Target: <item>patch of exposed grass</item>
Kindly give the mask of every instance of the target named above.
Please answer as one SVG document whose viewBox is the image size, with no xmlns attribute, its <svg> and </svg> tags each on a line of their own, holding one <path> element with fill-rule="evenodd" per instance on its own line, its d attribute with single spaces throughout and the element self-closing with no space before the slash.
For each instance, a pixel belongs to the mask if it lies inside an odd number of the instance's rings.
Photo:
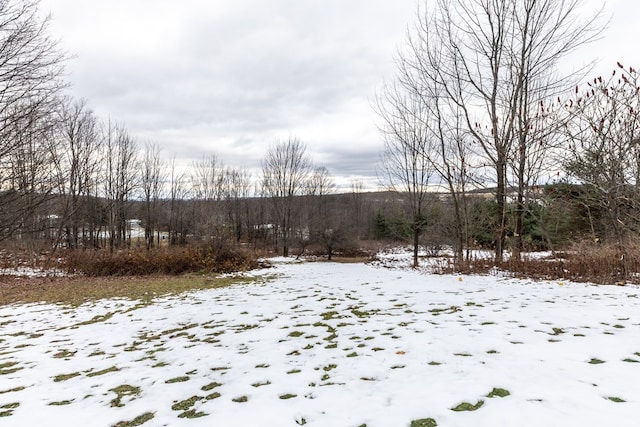
<svg viewBox="0 0 640 427">
<path fill-rule="evenodd" d="M 623 399 L 618 397 L 607 397 L 607 399 L 613 402 L 618 403 L 624 403 L 627 402 Z"/>
<path fill-rule="evenodd" d="M 178 418 L 198 418 L 203 417 L 209 415 L 206 413 L 202 412 L 198 412 L 194 409 L 190 409 L 190 410 L 185 411 L 178 415 Z"/>
<path fill-rule="evenodd" d="M 201 388 L 202 391 L 209 391 L 215 388 L 222 386 L 222 384 L 217 382 L 213 382 L 211 383 L 206 385 L 202 387 Z"/>
<path fill-rule="evenodd" d="M 54 378 L 54 382 L 59 382 L 66 381 L 73 378 L 81 375 L 81 373 L 79 372 L 72 372 L 74 373 L 56 375 Z"/>
<path fill-rule="evenodd" d="M 153 368 L 159 368 L 169 366 L 169 363 L 165 362 L 160 362 L 150 366 Z"/>
<path fill-rule="evenodd" d="M 473 411 L 477 410 L 484 405 L 484 401 L 483 400 L 479 400 L 476 404 L 473 404 L 466 402 L 461 403 L 453 408 L 450 409 L 457 412 L 466 411 Z"/>
<path fill-rule="evenodd" d="M 118 423 L 113 427 L 136 427 L 141 425 L 149 421 L 154 418 L 154 414 L 150 412 L 148 412 L 136 417 L 136 418 L 130 421 L 123 421 Z"/>
<path fill-rule="evenodd" d="M 271 384 L 271 381 L 267 380 L 268 381 L 258 382 L 257 382 L 250 385 L 257 388 L 259 387 L 269 385 Z"/>
<path fill-rule="evenodd" d="M 121 298 L 151 302 L 154 298 L 167 295 L 173 295 L 190 291 L 221 288 L 234 285 L 268 281 L 273 279 L 269 276 L 252 277 L 188 274 L 180 276 L 165 275 L 142 277 L 83 277 L 33 278 L 34 286 L 4 286 L 3 291 L 0 295 L 0 305 L 4 305 L 16 303 L 33 303 L 42 302 L 74 306 L 78 306 L 86 302 L 104 299 Z M 101 320 L 96 318 L 93 323 Z M 146 305 L 142 303 L 138 308 Z"/>
<path fill-rule="evenodd" d="M 126 384 L 124 384 L 109 390 L 116 393 L 117 397 L 111 400 L 111 407 L 121 407 L 125 405 L 121 402 L 123 398 L 129 396 L 138 396 L 142 390 L 138 387 L 133 386 Z"/>
<path fill-rule="evenodd" d="M 245 395 L 244 395 L 232 399 L 233 402 L 240 403 L 244 403 L 248 401 L 248 397 Z"/>
<path fill-rule="evenodd" d="M 280 399 L 285 400 L 297 397 L 297 395 L 296 394 L 292 394 L 288 393 L 279 396 Z"/>
<path fill-rule="evenodd" d="M 290 374 L 296 374 L 301 372 L 301 370 L 299 369 L 295 369 L 291 370 L 285 373 Z"/>
<path fill-rule="evenodd" d="M 107 368 L 99 371 L 87 373 L 86 377 L 93 377 L 102 375 L 113 372 L 116 372 L 120 370 L 118 367 L 114 366 Z"/>
<path fill-rule="evenodd" d="M 97 315 L 92 318 L 92 319 L 78 323 L 72 326 L 72 328 L 75 327 L 84 326 L 97 323 L 104 322 L 112 318 L 115 313 L 111 312 L 109 312 L 103 315 Z"/>
<path fill-rule="evenodd" d="M 23 367 L 17 366 L 19 362 L 8 362 L 0 364 L 0 375 L 8 375 L 16 372 L 23 369 Z"/>
<path fill-rule="evenodd" d="M 61 400 L 63 401 L 59 401 L 51 402 L 47 405 L 49 406 L 64 406 L 69 405 L 71 404 L 73 400 Z"/>
<path fill-rule="evenodd" d="M 596 358 L 593 358 L 587 363 L 592 364 L 602 364 L 607 362 Z"/>
<path fill-rule="evenodd" d="M 185 411 L 189 409 L 197 403 L 203 399 L 203 397 L 195 395 L 187 399 L 174 403 L 171 407 L 172 410 L 177 411 Z"/>
<path fill-rule="evenodd" d="M 328 311 L 320 314 L 323 320 L 329 320 L 338 318 L 342 318 L 337 311 Z"/>
<path fill-rule="evenodd" d="M 499 397 L 502 398 L 506 397 L 510 395 L 510 393 L 508 390 L 501 388 L 493 388 L 493 390 L 486 396 L 489 398 Z"/>
<path fill-rule="evenodd" d="M 181 377 L 172 378 L 165 381 L 165 383 L 170 384 L 174 383 L 185 382 L 190 380 L 190 377 L 188 376 L 179 376 Z"/>
<path fill-rule="evenodd" d="M 293 331 L 288 334 L 289 337 L 299 337 L 305 334 L 301 331 Z"/>
<path fill-rule="evenodd" d="M 432 418 L 427 418 L 425 419 L 420 419 L 411 421 L 410 427 L 437 427 L 437 422 Z"/>
<path fill-rule="evenodd" d="M 6 390 L 4 390 L 0 391 L 0 394 L 10 393 L 14 392 L 18 392 L 23 390 L 27 387 L 21 386 Z"/>
<path fill-rule="evenodd" d="M 53 355 L 53 358 L 65 358 L 65 359 L 73 357 L 77 352 L 78 351 L 70 351 L 66 349 L 62 349 L 64 350 L 61 350 L 57 353 Z"/>
<path fill-rule="evenodd" d="M 19 407 L 21 403 L 17 402 L 13 402 L 15 403 L 11 403 L 0 406 L 0 418 L 3 417 L 8 417 L 12 415 L 13 415 L 13 410 Z"/>
</svg>

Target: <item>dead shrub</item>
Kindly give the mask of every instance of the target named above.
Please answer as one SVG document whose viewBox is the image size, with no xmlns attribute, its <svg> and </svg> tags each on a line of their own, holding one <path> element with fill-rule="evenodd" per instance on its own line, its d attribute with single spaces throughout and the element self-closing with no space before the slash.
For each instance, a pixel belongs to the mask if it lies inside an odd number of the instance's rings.
<svg viewBox="0 0 640 427">
<path fill-rule="evenodd" d="M 631 243 L 624 247 L 624 251 L 615 245 L 590 242 L 579 242 L 566 250 L 545 258 L 529 258 L 525 257 L 521 260 L 513 260 L 509 259 L 496 265 L 491 259 L 474 259 L 455 266 L 452 261 L 443 265 L 437 272 L 442 273 L 453 273 L 480 274 L 487 273 L 495 268 L 510 273 L 516 277 L 525 277 L 539 279 L 558 280 L 558 279 L 601 284 L 640 283 L 640 245 Z"/>
<path fill-rule="evenodd" d="M 161 248 L 149 250 L 122 250 L 111 253 L 107 250 L 77 250 L 67 252 L 63 264 L 68 273 L 98 277 L 103 276 L 140 276 L 156 274 L 176 275 L 192 272 L 215 273 L 227 273 L 239 271 L 244 271 L 260 267 L 258 260 L 247 251 L 235 248 L 221 248 L 215 249 L 209 246 L 200 247 L 170 248 Z"/>
</svg>

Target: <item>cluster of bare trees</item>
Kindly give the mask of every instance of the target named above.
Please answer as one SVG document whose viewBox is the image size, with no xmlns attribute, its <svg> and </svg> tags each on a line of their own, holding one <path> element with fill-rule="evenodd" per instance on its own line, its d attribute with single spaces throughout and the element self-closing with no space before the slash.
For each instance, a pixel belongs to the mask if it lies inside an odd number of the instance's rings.
<svg viewBox="0 0 640 427">
<path fill-rule="evenodd" d="M 14 241 L 35 251 L 36 244 L 68 248 L 107 248 L 111 251 L 132 245 L 132 227 L 140 225 L 144 235 L 136 239 L 149 249 L 160 244 L 176 245 L 192 241 L 204 241 L 214 246 L 230 242 L 266 242 L 280 248 L 286 256 L 292 244 L 303 249 L 320 238 L 330 252 L 340 238 L 343 220 L 337 221 L 324 200 L 334 189 L 332 178 L 327 170 L 313 165 L 302 142 L 294 137 L 273 144 L 266 153 L 261 176 L 252 176 L 247 169 L 227 166 L 214 153 L 206 154 L 187 167 L 177 167 L 175 159 L 166 162 L 157 143 L 147 143 L 142 146 L 123 124 L 100 120 L 84 101 L 66 97 L 63 70 L 66 58 L 47 34 L 48 18 L 40 18 L 37 0 L 0 1 L 0 241 Z"/>
<path fill-rule="evenodd" d="M 598 110 L 609 111 L 614 103 L 606 98 L 617 98 L 622 103 L 625 95 L 603 83 L 599 89 L 599 95 L 573 102 L 572 108 L 566 101 L 577 77 L 575 73 L 561 74 L 559 62 L 576 49 L 597 37 L 603 28 L 599 25 L 600 11 L 584 19 L 582 0 L 556 1 L 548 0 L 437 0 L 419 9 L 415 28 L 409 32 L 407 45 L 397 54 L 397 79 L 386 86 L 378 98 L 377 110 L 382 119 L 382 131 L 386 138 L 383 166 L 388 182 L 407 193 L 417 246 L 425 195 L 435 187 L 444 188 L 450 193 L 456 225 L 456 258 L 461 261 L 465 249 L 470 245 L 468 190 L 481 188 L 493 190 L 496 209 L 492 224 L 496 263 L 502 260 L 507 234 L 508 215 L 514 215 L 509 236 L 514 257 L 519 258 L 523 245 L 523 219 L 537 187 L 551 181 L 556 173 L 564 169 L 558 159 L 567 156 L 567 129 L 571 129 L 572 146 L 578 160 L 591 155 L 593 135 L 585 139 L 583 125 L 569 123 L 584 123 L 601 119 Z M 633 134 L 620 127 L 614 130 L 628 143 L 634 140 Z M 630 82 L 626 92 L 636 87 Z M 573 174 L 584 182 L 586 177 Z M 625 82 L 633 77 L 627 73 Z"/>
</svg>

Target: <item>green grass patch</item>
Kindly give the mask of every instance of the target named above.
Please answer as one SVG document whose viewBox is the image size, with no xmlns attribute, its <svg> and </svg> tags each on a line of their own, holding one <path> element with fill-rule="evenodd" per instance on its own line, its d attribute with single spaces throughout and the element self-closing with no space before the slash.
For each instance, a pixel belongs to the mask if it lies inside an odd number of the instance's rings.
<svg viewBox="0 0 640 427">
<path fill-rule="evenodd" d="M 501 388 L 493 388 L 493 390 L 486 396 L 489 398 L 493 398 L 498 397 L 502 398 L 506 397 L 510 395 L 510 393 L 508 390 Z"/>
<path fill-rule="evenodd" d="M 251 386 L 257 388 L 263 386 L 270 385 L 271 383 L 271 381 L 270 381 L 266 380 L 268 381 L 258 382 L 251 384 Z"/>
<path fill-rule="evenodd" d="M 289 337 L 295 337 L 293 338 L 299 337 L 305 334 L 301 331 L 293 331 L 288 334 Z"/>
<path fill-rule="evenodd" d="M 65 358 L 65 359 L 73 357 L 77 352 L 78 351 L 70 351 L 66 349 L 64 349 L 53 355 L 53 358 Z"/>
<path fill-rule="evenodd" d="M 285 373 L 290 374 L 296 374 L 301 372 L 301 370 L 299 369 L 295 369 L 291 370 Z"/>
<path fill-rule="evenodd" d="M 607 362 L 596 358 L 593 358 L 587 363 L 592 364 L 602 364 Z"/>
<path fill-rule="evenodd" d="M 184 382 L 191 380 L 189 376 L 179 376 L 181 377 L 177 377 L 170 379 L 169 379 L 164 382 L 168 384 Z"/>
<path fill-rule="evenodd" d="M 13 415 L 13 410 L 19 407 L 21 403 L 17 402 L 13 402 L 15 403 L 11 403 L 0 406 L 0 418 L 4 417 L 8 417 L 12 415 Z"/>
<path fill-rule="evenodd" d="M 437 427 L 437 422 L 432 418 L 426 418 L 424 419 L 420 419 L 411 421 L 410 427 Z"/>
<path fill-rule="evenodd" d="M 185 411 L 178 415 L 178 418 L 190 418 L 188 419 L 194 418 L 198 418 L 203 417 L 209 415 L 206 413 L 202 412 L 198 412 L 194 409 L 190 409 L 190 410 Z"/>
<path fill-rule="evenodd" d="M 240 403 L 244 403 L 248 401 L 248 397 L 245 395 L 244 395 L 232 399 L 233 402 Z"/>
<path fill-rule="evenodd" d="M 112 399 L 110 403 L 112 407 L 123 407 L 122 399 L 125 397 L 134 397 L 139 395 L 142 390 L 138 387 L 133 386 L 126 384 L 124 384 L 109 390 L 117 394 L 116 398 Z"/>
<path fill-rule="evenodd" d="M 607 399 L 613 402 L 618 403 L 624 403 L 627 402 L 623 399 L 618 397 L 607 397 Z"/>
<path fill-rule="evenodd" d="M 297 397 L 297 395 L 295 394 L 286 393 L 288 394 L 283 394 L 279 396 L 280 399 L 285 400 Z"/>
<path fill-rule="evenodd" d="M 51 402 L 47 405 L 49 406 L 64 406 L 69 405 L 71 404 L 73 400 L 61 400 L 63 401 L 59 401 Z"/>
<path fill-rule="evenodd" d="M 120 371 L 119 367 L 113 366 L 99 371 L 87 373 L 86 377 L 93 377 L 107 374 L 108 373 Z"/>
<path fill-rule="evenodd" d="M 171 409 L 175 411 L 185 411 L 189 409 L 197 403 L 203 399 L 203 397 L 195 395 L 194 396 L 176 403 L 171 406 Z"/>
<path fill-rule="evenodd" d="M 337 311 L 328 311 L 320 314 L 323 320 L 329 320 L 338 318 L 342 318 Z"/>
<path fill-rule="evenodd" d="M 54 382 L 59 382 L 66 381 L 73 378 L 81 375 L 81 373 L 79 372 L 72 372 L 74 373 L 65 374 L 61 374 L 54 377 Z"/>
<path fill-rule="evenodd" d="M 114 427 L 136 427 L 141 425 L 153 419 L 154 418 L 154 414 L 150 412 L 148 412 L 138 416 L 132 420 L 130 421 L 122 421 L 116 424 Z"/>
<path fill-rule="evenodd" d="M 475 411 L 482 407 L 484 405 L 484 401 L 483 400 L 479 400 L 476 404 L 473 404 L 466 402 L 461 403 L 453 408 L 450 409 L 453 411 L 459 412 L 466 411 Z"/>
<path fill-rule="evenodd" d="M 27 387 L 21 386 L 6 390 L 4 390 L 0 391 L 0 394 L 5 394 L 7 393 L 18 392 L 23 390 Z"/>
<path fill-rule="evenodd" d="M 17 366 L 19 362 L 8 362 L 0 364 L 0 375 L 8 375 L 16 372 L 23 369 L 23 367 Z"/>
<path fill-rule="evenodd" d="M 201 388 L 202 391 L 209 391 L 215 388 L 222 386 L 222 384 L 217 382 L 213 382 L 211 383 L 206 385 L 202 387 Z"/>
</svg>

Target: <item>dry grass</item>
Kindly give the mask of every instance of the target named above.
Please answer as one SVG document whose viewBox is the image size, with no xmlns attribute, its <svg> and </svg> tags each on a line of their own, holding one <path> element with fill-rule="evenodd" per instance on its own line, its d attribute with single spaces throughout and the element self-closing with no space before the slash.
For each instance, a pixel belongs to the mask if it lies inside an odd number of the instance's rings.
<svg viewBox="0 0 640 427">
<path fill-rule="evenodd" d="M 112 298 L 124 298 L 145 301 L 150 301 L 155 297 L 189 291 L 219 288 L 244 283 L 248 283 L 268 279 L 265 277 L 257 278 L 190 274 L 179 276 L 171 276 L 165 275 L 141 277 L 63 277 L 33 278 L 6 276 L 0 278 L 0 306 L 15 303 L 37 303 L 42 302 L 76 306 L 89 301 Z"/>
<path fill-rule="evenodd" d="M 616 246 L 590 242 L 581 242 L 562 252 L 558 252 L 553 256 L 538 259 L 508 260 L 496 265 L 491 259 L 475 259 L 465 263 L 461 266 L 453 266 L 452 262 L 444 266 L 439 272 L 448 273 L 484 274 L 495 268 L 511 273 L 514 277 L 524 277 L 538 279 L 558 280 L 558 279 L 601 284 L 609 284 L 640 283 L 640 246 L 631 244 L 626 247 L 624 253 Z"/>
</svg>

